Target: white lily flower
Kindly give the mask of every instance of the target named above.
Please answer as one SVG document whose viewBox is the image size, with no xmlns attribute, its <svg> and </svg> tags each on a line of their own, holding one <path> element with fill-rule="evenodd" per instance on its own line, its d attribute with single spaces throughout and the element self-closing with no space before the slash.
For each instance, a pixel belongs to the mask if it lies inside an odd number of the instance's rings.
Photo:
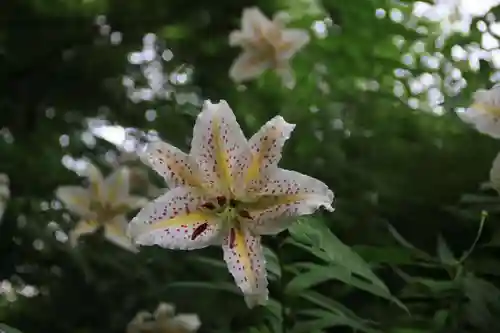
<svg viewBox="0 0 500 333">
<path fill-rule="evenodd" d="M 292 57 L 309 42 L 310 38 L 308 32 L 302 29 L 285 29 L 285 21 L 283 13 L 277 13 L 271 21 L 257 7 L 251 7 L 243 10 L 241 22 L 241 30 L 232 31 L 229 37 L 229 45 L 242 47 L 243 51 L 233 64 L 230 70 L 230 76 L 233 81 L 238 82 L 246 81 L 258 77 L 267 69 L 274 69 L 282 79 L 284 85 L 289 88 L 293 88 L 295 84 L 295 79 L 289 64 Z"/>
<path fill-rule="evenodd" d="M 68 210 L 78 216 L 80 220 L 70 234 L 70 241 L 73 246 L 80 236 L 85 234 L 92 233 L 102 225 L 104 228 L 104 234 L 107 239 L 119 246 L 132 251 L 137 251 L 126 234 L 128 224 L 125 214 L 130 211 L 138 209 L 142 207 L 147 203 L 147 199 L 137 196 L 129 195 L 129 180 L 130 176 L 129 169 L 125 167 L 118 168 L 108 177 L 104 179 L 101 171 L 91 164 L 84 170 L 84 176 L 87 176 L 89 181 L 89 187 L 85 188 L 77 186 L 61 186 L 56 191 L 56 195 L 65 205 Z"/>
<path fill-rule="evenodd" d="M 464 122 L 471 124 L 480 132 L 488 135 L 496 139 L 500 139 L 500 85 L 497 85 L 488 90 L 481 89 L 474 93 L 474 101 L 470 107 L 464 112 L 457 113 Z"/>
<path fill-rule="evenodd" d="M 5 211 L 7 203 L 10 198 L 9 179 L 7 175 L 5 174 L 0 174 L 0 220 L 1 220 Z"/>
<path fill-rule="evenodd" d="M 139 312 L 132 321 L 128 324 L 126 332 L 129 333 L 189 333 L 196 332 L 202 324 L 199 318 L 196 314 L 181 314 L 174 316 L 175 308 L 173 305 L 165 303 L 160 303 L 154 314 L 144 311 Z"/>
<path fill-rule="evenodd" d="M 500 192 L 500 153 L 498 153 L 493 162 L 490 171 L 490 178 L 489 187 L 493 188 Z"/>
<path fill-rule="evenodd" d="M 295 126 L 286 122 L 280 115 L 270 120 L 248 141 L 245 137 L 230 107 L 224 100 L 217 104 L 206 103 L 195 124 L 190 155 L 164 142 L 153 143 L 148 146 L 145 158 L 153 169 L 165 178 L 171 190 L 142 209 L 129 225 L 129 233 L 139 245 L 157 245 L 171 249 L 191 250 L 203 248 L 209 245 L 222 245 L 225 260 L 236 283 L 242 291 L 249 306 L 265 303 L 268 297 L 266 270 L 260 235 L 278 233 L 290 225 L 293 217 L 314 213 L 321 205 L 332 212 L 333 194 L 325 184 L 314 178 L 296 172 L 278 168 L 282 148 Z"/>
</svg>

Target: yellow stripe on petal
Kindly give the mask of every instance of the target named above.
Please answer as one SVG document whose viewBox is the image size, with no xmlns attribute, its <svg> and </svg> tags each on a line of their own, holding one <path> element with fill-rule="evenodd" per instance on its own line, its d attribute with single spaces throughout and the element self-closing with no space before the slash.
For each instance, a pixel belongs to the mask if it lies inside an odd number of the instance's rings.
<svg viewBox="0 0 500 333">
<path fill-rule="evenodd" d="M 159 141 L 157 142 L 149 143 L 146 153 L 140 157 L 141 159 L 160 175 L 164 178 L 170 188 L 174 188 L 183 185 L 198 187 L 200 186 L 200 181 L 196 175 L 194 167 L 189 159 L 188 155 L 183 152 L 179 149 L 165 142 Z"/>
<path fill-rule="evenodd" d="M 470 108 L 473 109 L 486 112 L 493 115 L 500 116 L 500 106 L 496 106 L 487 104 L 486 103 L 476 102 L 471 105 Z"/>
<path fill-rule="evenodd" d="M 231 244 L 234 246 L 234 250 L 238 257 L 240 261 L 246 277 L 251 286 L 255 285 L 256 278 L 253 270 L 252 269 L 252 265 L 248 249 L 247 248 L 245 239 L 244 235 L 241 230 L 242 229 L 237 228 L 233 228 L 234 236 L 234 244 Z"/>
<path fill-rule="evenodd" d="M 258 304 L 264 304 L 267 300 L 268 296 L 267 283 L 267 277 L 265 264 L 265 260 L 260 242 L 260 237 L 250 233 L 248 229 L 233 228 L 225 238 L 223 245 L 224 258 L 233 277 L 236 283 L 243 293 L 250 308 Z"/>
<path fill-rule="evenodd" d="M 220 195 L 226 195 L 236 187 L 237 180 L 242 179 L 241 171 L 246 169 L 247 161 L 242 161 L 242 151 L 249 151 L 248 143 L 239 125 L 233 112 L 226 101 L 221 100 L 218 104 L 214 104 L 209 101 L 205 102 L 202 112 L 198 115 L 193 132 L 193 138 L 191 146 L 190 157 L 197 164 L 199 173 L 204 180 L 203 187 L 209 189 L 211 194 Z"/>
<path fill-rule="evenodd" d="M 171 249 L 196 249 L 205 247 L 216 241 L 220 230 L 220 225 L 218 217 L 214 215 L 200 210 L 200 208 L 206 201 L 203 195 L 191 188 L 183 187 L 177 187 L 145 206 L 129 224 L 128 229 L 128 235 L 135 240 L 136 243 L 142 245 L 157 245 Z"/>
<path fill-rule="evenodd" d="M 209 220 L 214 216 L 203 212 L 194 212 L 192 213 L 183 215 L 179 215 L 169 219 L 162 220 L 153 224 L 146 225 L 141 229 L 141 233 L 147 233 L 159 230 L 162 230 L 173 227 L 179 227 L 188 228 L 193 226 L 199 224 L 200 221 Z"/>
<path fill-rule="evenodd" d="M 282 116 L 277 116 L 270 120 L 250 139 L 249 143 L 252 154 L 252 160 L 247 166 L 247 172 L 245 176 L 245 184 L 250 192 L 258 191 L 267 182 L 266 178 L 269 172 L 273 172 L 281 159 L 281 152 L 286 141 L 290 136 L 296 125 L 287 123 Z"/>
<path fill-rule="evenodd" d="M 220 119 L 215 118 L 212 130 L 214 140 L 214 144 L 216 163 L 219 169 L 219 173 L 222 180 L 225 188 L 230 189 L 232 181 L 231 178 L 231 172 L 230 159 L 228 154 L 224 142 L 226 137 L 228 133 L 223 134 L 221 131 L 221 123 Z"/>
</svg>

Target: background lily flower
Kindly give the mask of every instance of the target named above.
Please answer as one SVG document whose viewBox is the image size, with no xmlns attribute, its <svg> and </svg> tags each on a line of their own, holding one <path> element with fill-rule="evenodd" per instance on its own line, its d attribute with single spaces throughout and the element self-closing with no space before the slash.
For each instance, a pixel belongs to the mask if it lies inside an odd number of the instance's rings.
<svg viewBox="0 0 500 333">
<path fill-rule="evenodd" d="M 10 197 L 9 180 L 8 176 L 5 174 L 0 174 L 0 222 L 2 218 L 8 201 Z"/>
<path fill-rule="evenodd" d="M 233 81 L 240 82 L 256 78 L 262 74 L 266 69 L 274 69 L 282 79 L 284 85 L 292 89 L 295 84 L 295 79 L 289 64 L 289 62 L 294 55 L 309 42 L 310 38 L 306 30 L 300 29 L 285 29 L 285 22 L 283 13 L 278 13 L 270 21 L 257 7 L 251 7 L 243 10 L 241 22 L 241 30 L 232 31 L 229 37 L 229 44 L 232 46 L 238 46 L 243 49 L 241 54 L 235 61 L 230 69 L 230 76 Z"/>
<path fill-rule="evenodd" d="M 139 312 L 127 326 L 126 333 L 187 333 L 196 332 L 201 325 L 199 317 L 195 314 L 180 314 L 174 317 L 175 309 L 173 305 L 165 303 L 160 303 L 154 314 L 144 311 Z"/>
<path fill-rule="evenodd" d="M 484 90 L 482 89 L 475 92 L 473 97 L 474 101 L 470 107 L 464 112 L 457 113 L 464 122 L 471 124 L 480 132 L 488 135 L 494 138 L 500 139 L 500 86 L 498 85 L 488 90 Z"/>
<path fill-rule="evenodd" d="M 171 190 L 142 209 L 129 225 L 129 233 L 140 245 L 158 245 L 166 248 L 187 250 L 203 248 L 212 244 L 222 245 L 225 260 L 236 283 L 245 295 L 245 299 L 249 307 L 266 303 L 268 296 L 266 270 L 260 235 L 277 233 L 290 225 L 293 217 L 312 213 L 321 206 L 332 211 L 333 194 L 325 184 L 314 178 L 296 172 L 278 168 L 282 147 L 295 126 L 286 122 L 280 115 L 266 123 L 248 142 L 241 130 L 231 109 L 224 100 L 217 104 L 206 103 L 195 124 L 190 154 L 186 154 L 165 142 L 155 143 L 148 147 L 145 158 L 148 164 L 170 184 Z"/>
<path fill-rule="evenodd" d="M 107 239 L 116 244 L 122 247 L 134 251 L 134 247 L 126 235 L 127 221 L 125 214 L 141 207 L 148 201 L 142 197 L 134 196 L 129 194 L 129 180 L 130 176 L 129 169 L 125 167 L 118 168 L 105 179 L 103 177 L 100 170 L 90 163 L 84 172 L 84 176 L 87 176 L 89 181 L 89 187 L 85 188 L 77 186 L 62 186 L 57 189 L 56 195 L 65 205 L 68 210 L 79 217 L 80 220 L 70 234 L 70 241 L 74 246 L 80 235 L 91 233 L 103 225 L 104 229 L 104 234 Z"/>
</svg>

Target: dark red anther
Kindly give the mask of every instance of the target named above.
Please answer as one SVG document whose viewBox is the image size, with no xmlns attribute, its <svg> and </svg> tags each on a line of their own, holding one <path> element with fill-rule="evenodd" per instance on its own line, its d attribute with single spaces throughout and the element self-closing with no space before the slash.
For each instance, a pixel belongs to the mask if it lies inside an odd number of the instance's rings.
<svg viewBox="0 0 500 333">
<path fill-rule="evenodd" d="M 204 203 L 202 206 L 202 207 L 210 210 L 214 210 L 216 208 L 214 204 L 210 202 L 206 202 L 208 203 Z"/>
<path fill-rule="evenodd" d="M 208 227 L 208 223 L 204 223 L 196 227 L 191 236 L 191 240 L 194 240 L 204 232 Z"/>
<path fill-rule="evenodd" d="M 232 249 L 234 248 L 235 244 L 236 232 L 234 228 L 232 228 L 230 229 L 229 238 L 229 248 Z"/>
<path fill-rule="evenodd" d="M 248 211 L 244 210 L 240 210 L 239 212 L 238 210 L 239 215 L 244 218 L 251 219 L 252 219 L 252 217 Z"/>
<path fill-rule="evenodd" d="M 217 200 L 218 205 L 222 207 L 223 206 L 225 205 L 227 200 L 226 199 L 224 196 L 219 196 L 216 198 Z"/>
</svg>

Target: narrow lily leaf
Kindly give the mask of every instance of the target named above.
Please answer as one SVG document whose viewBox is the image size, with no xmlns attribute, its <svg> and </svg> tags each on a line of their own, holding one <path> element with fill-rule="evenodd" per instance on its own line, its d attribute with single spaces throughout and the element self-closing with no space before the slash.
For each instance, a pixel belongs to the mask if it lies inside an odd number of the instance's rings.
<svg viewBox="0 0 500 333">
<path fill-rule="evenodd" d="M 17 329 L 14 328 L 2 323 L 0 323 L 0 333 L 23 333 Z"/>
</svg>

